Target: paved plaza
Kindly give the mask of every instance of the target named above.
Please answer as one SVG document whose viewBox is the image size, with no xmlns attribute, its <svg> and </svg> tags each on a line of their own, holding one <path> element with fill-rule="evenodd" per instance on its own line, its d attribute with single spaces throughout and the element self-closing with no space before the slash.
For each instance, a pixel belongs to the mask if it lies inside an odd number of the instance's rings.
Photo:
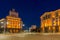
<svg viewBox="0 0 60 40">
<path fill-rule="evenodd" d="M 60 34 L 58 33 L 52 33 L 54 34 L 50 33 L 17 33 L 15 34 L 0 34 L 0 40 L 60 40 Z"/>
</svg>

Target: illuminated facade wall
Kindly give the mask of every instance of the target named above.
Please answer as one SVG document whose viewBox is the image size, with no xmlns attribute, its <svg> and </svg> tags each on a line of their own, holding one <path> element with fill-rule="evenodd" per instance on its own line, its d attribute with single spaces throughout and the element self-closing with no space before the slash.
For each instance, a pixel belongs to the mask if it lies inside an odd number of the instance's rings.
<svg viewBox="0 0 60 40">
<path fill-rule="evenodd" d="M 40 31 L 45 32 L 60 32 L 60 8 L 59 10 L 48 12 L 46 12 L 40 17 L 41 21 L 41 28 L 42 30 Z"/>
<path fill-rule="evenodd" d="M 21 18 L 20 20 L 20 18 L 16 18 L 8 16 L 7 17 L 7 28 L 19 28 L 20 29 L 21 28 L 20 23 Z"/>
</svg>

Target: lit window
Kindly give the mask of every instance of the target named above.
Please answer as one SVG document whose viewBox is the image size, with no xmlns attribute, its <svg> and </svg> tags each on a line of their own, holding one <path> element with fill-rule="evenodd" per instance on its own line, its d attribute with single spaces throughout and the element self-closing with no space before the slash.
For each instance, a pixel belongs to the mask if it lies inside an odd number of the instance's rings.
<svg viewBox="0 0 60 40">
<path fill-rule="evenodd" d="M 4 22 L 1 22 L 2 25 Z"/>
<path fill-rule="evenodd" d="M 45 24 L 45 28 L 47 25 L 48 24 Z"/>
<path fill-rule="evenodd" d="M 54 14 L 52 17 L 55 18 Z"/>
<path fill-rule="evenodd" d="M 9 22 L 6 23 L 9 24 Z"/>
<path fill-rule="evenodd" d="M 60 32 L 60 28 L 59 26 L 59 30 Z"/>
<path fill-rule="evenodd" d="M 55 27 L 53 27 L 53 30 L 55 30 Z"/>
</svg>

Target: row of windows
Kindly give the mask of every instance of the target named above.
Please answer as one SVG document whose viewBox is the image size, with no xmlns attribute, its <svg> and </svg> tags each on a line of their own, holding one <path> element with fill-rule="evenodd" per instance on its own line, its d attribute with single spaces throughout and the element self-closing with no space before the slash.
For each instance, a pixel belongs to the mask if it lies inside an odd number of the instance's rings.
<svg viewBox="0 0 60 40">
<path fill-rule="evenodd" d="M 20 24 L 20 22 L 8 22 L 8 24 Z"/>
<path fill-rule="evenodd" d="M 20 20 L 16 20 L 8 19 L 7 21 L 19 22 L 20 22 Z"/>
<path fill-rule="evenodd" d="M 43 18 L 43 20 L 47 19 L 51 17 L 51 14 L 47 15 L 46 14 Z M 58 15 L 58 12 L 55 12 L 54 16 L 57 17 L 58 17 L 60 13 Z"/>
<path fill-rule="evenodd" d="M 19 26 L 13 27 L 15 26 L 11 27 L 13 26 L 7 26 L 7 28 L 21 28 L 20 26 L 18 27 Z"/>
<path fill-rule="evenodd" d="M 21 22 L 19 20 L 15 21 L 17 20 L 8 20 L 6 21 L 12 24 L 17 24 Z"/>
<path fill-rule="evenodd" d="M 51 17 L 50 13 L 49 15 L 44 16 L 43 19 L 43 20 L 47 19 Z"/>
<path fill-rule="evenodd" d="M 7 16 L 7 20 L 17 20 L 15 21 L 20 20 L 18 21 L 22 20 L 20 18 L 8 17 Z"/>
<path fill-rule="evenodd" d="M 45 23 L 47 22 L 42 22 L 42 26 L 58 26 L 60 25 L 60 21 L 59 20 L 55 21 L 57 20 L 52 20 L 52 21 Z M 44 24 L 45 24 L 46 25 L 44 25 Z"/>
<path fill-rule="evenodd" d="M 10 30 L 11 34 L 13 32 L 19 32 L 19 30 Z"/>
</svg>

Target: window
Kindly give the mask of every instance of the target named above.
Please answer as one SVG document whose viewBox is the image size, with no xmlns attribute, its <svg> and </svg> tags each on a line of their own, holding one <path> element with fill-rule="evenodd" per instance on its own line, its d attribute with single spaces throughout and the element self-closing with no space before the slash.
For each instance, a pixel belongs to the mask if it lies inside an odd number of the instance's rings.
<svg viewBox="0 0 60 40">
<path fill-rule="evenodd" d="M 52 26 L 56 26 L 56 21 L 53 17 L 52 22 Z"/>
<path fill-rule="evenodd" d="M 46 18 L 47 20 L 47 15 L 45 16 Z"/>
<path fill-rule="evenodd" d="M 45 17 L 43 17 L 43 20 L 45 20 Z"/>
<path fill-rule="evenodd" d="M 47 15 L 46 14 L 43 18 L 43 20 L 47 19 Z"/>
<path fill-rule="evenodd" d="M 55 13 L 56 17 L 58 17 L 58 12 Z"/>
<path fill-rule="evenodd" d="M 49 18 L 52 16 L 49 14 L 48 17 Z"/>
</svg>

